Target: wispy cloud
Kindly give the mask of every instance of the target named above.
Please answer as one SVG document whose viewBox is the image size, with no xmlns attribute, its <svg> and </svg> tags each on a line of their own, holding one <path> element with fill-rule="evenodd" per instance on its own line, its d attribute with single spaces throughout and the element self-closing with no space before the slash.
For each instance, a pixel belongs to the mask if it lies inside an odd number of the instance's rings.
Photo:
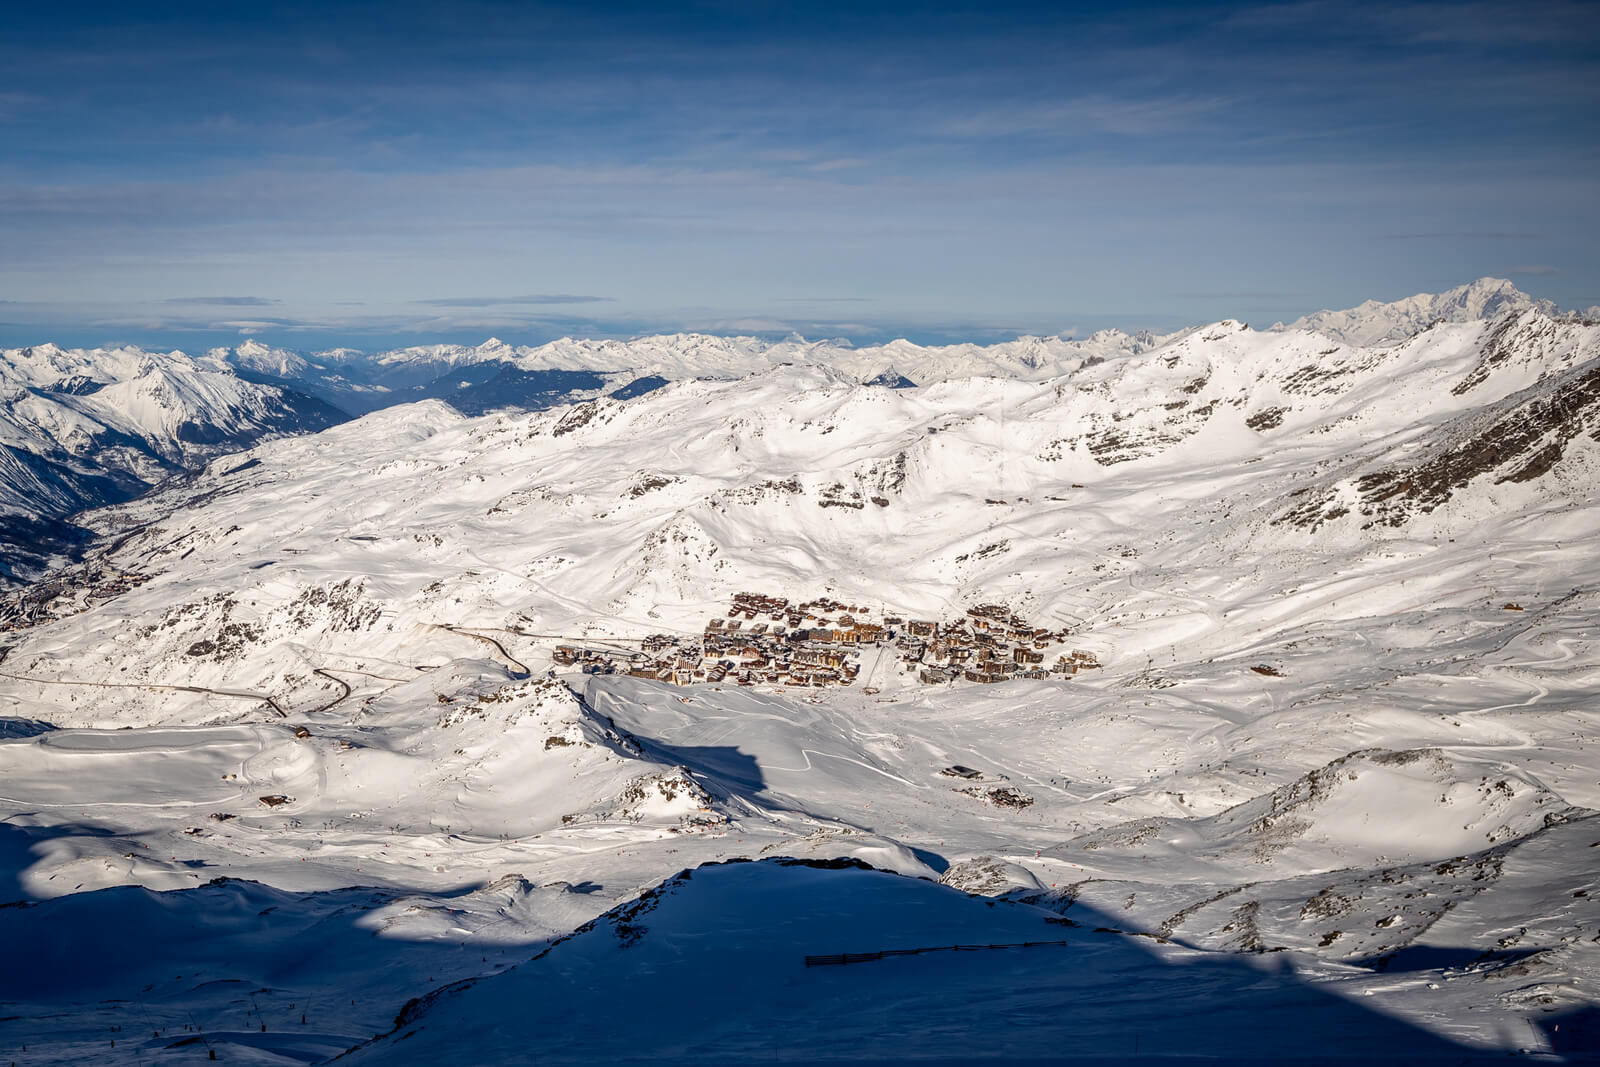
<svg viewBox="0 0 1600 1067">
<path fill-rule="evenodd" d="M 294 324 L 271 320 L 226 320 L 210 324 L 211 328 L 234 330 L 243 335 L 280 329 L 294 329 L 299 324 Z"/>
<path fill-rule="evenodd" d="M 940 123 L 940 132 L 956 137 L 985 138 L 1026 134 L 1047 135 L 1080 135 L 1089 130 L 1126 136 L 1153 136 L 1188 130 L 1223 111 L 1233 101 L 1222 96 L 1182 96 L 1159 98 L 1120 98 L 1097 94 L 1058 102 L 1001 104 L 956 115 Z"/>
<path fill-rule="evenodd" d="M 176 305 L 234 307 L 264 307 L 280 304 L 279 300 L 254 296 L 189 296 L 166 299 L 165 303 Z"/>
<path fill-rule="evenodd" d="M 17 117 L 40 104 L 44 98 L 35 94 L 9 91 L 0 93 L 0 121 L 6 121 Z"/>
<path fill-rule="evenodd" d="M 1546 276 L 1556 275 L 1561 273 L 1559 268 L 1549 265 L 1519 265 L 1505 268 L 1506 273 L 1515 275 Z"/>
<path fill-rule="evenodd" d="M 428 306 L 451 308 L 472 308 L 510 306 L 538 306 L 613 302 L 616 298 L 608 296 L 573 294 L 529 294 L 531 295 L 496 297 L 491 296 L 439 298 L 417 300 L 412 303 Z"/>
</svg>

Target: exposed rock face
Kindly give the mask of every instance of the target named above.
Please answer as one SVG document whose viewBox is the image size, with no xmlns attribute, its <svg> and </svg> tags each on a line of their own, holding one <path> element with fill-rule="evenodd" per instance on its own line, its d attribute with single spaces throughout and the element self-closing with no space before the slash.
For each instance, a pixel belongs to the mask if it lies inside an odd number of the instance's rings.
<svg viewBox="0 0 1600 1067">
<path fill-rule="evenodd" d="M 1403 465 L 1385 465 L 1311 492 L 1275 518 L 1274 522 L 1316 527 L 1355 512 L 1366 525 L 1402 526 L 1410 516 L 1431 512 L 1478 478 L 1498 484 L 1531 482 L 1554 469 L 1573 439 L 1583 435 L 1600 440 L 1600 360 L 1594 360 L 1564 375 L 1543 382 L 1486 411 L 1475 412 L 1443 428 L 1421 458 Z M 1482 367 L 1505 359 L 1502 328 L 1492 332 Z"/>
</svg>

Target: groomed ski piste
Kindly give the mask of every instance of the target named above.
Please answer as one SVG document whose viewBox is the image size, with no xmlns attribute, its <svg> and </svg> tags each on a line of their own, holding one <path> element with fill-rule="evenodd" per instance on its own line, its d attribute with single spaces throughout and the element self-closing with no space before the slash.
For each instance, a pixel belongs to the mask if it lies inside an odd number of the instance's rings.
<svg viewBox="0 0 1600 1067">
<path fill-rule="evenodd" d="M 64 582 L 29 622 L 0 635 L 0 1061 L 40 1063 L 843 1062 L 1584 1062 L 1600 1050 L 1599 478 L 1600 324 L 1527 305 L 1418 329 L 1415 301 L 1267 332 L 1218 322 L 1105 358 L 1086 354 L 1044 376 L 989 373 L 893 389 L 821 363 L 779 365 L 541 412 L 464 417 L 436 401 L 391 408 L 317 434 L 270 441 L 133 502 L 76 517 L 106 535 L 99 566 L 140 579 L 101 593 Z M 859 605 L 875 616 L 955 620 L 976 604 L 1004 604 L 1102 663 L 1068 678 L 929 685 L 888 649 L 863 648 L 855 685 L 820 688 L 582 674 L 553 660 L 563 641 L 629 647 L 649 634 L 694 635 L 741 590 Z"/>
</svg>

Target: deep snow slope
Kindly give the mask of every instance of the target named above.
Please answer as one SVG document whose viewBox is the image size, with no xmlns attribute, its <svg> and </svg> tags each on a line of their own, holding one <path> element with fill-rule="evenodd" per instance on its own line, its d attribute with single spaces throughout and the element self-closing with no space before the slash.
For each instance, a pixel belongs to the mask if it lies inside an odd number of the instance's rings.
<svg viewBox="0 0 1600 1067">
<path fill-rule="evenodd" d="M 1569 1062 L 1598 1047 L 1600 755 L 1596 750 L 1600 557 L 1600 327 L 1526 307 L 1372 347 L 1224 321 L 1054 374 L 965 377 L 896 389 L 810 361 L 539 412 L 467 418 L 438 401 L 395 407 L 315 435 L 268 442 L 156 494 L 88 517 L 109 538 L 95 564 L 143 581 L 108 591 L 57 583 L 38 625 L 1 635 L 0 900 L 0 923 L 37 940 L 38 980 L 0 987 L 0 1052 L 30 1063 L 183 1057 L 307 1063 L 357 1045 L 356 1061 L 1009 1059 L 1172 1057 L 1449 1062 L 1527 1053 Z M 856 687 L 818 691 L 551 673 L 557 642 L 625 643 L 651 633 L 695 633 L 744 589 L 937 620 L 992 602 L 1058 629 L 1105 666 L 1068 679 L 924 686 L 890 652 L 867 651 Z M 139 941 L 151 967 L 87 969 L 64 931 L 103 928 L 122 912 L 204 924 L 205 938 Z M 931 953 L 807 969 L 805 955 L 1034 942 L 1063 944 Z M 307 930 L 323 930 L 339 961 L 303 952 Z"/>
<path fill-rule="evenodd" d="M 52 549 L 73 541 L 72 529 L 60 520 L 85 508 L 121 502 L 170 477 L 218 455 L 246 447 L 272 434 L 316 431 L 343 420 L 343 414 L 305 395 L 243 381 L 222 361 L 133 349 L 64 350 L 52 344 L 0 352 L 0 579 L 36 574 Z"/>
</svg>

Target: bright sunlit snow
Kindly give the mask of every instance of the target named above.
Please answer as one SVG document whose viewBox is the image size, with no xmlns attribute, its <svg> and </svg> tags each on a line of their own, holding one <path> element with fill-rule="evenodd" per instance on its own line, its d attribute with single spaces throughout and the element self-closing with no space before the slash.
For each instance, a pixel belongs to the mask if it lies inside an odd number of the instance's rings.
<svg viewBox="0 0 1600 1067">
<path fill-rule="evenodd" d="M 1228 320 L 1166 336 L 874 350 L 654 338 L 513 355 L 521 369 L 590 369 L 608 380 L 573 404 L 469 417 L 434 398 L 218 458 L 149 495 L 74 519 L 105 537 L 50 583 L 10 593 L 0 648 L 0 1058 L 22 1063 L 319 1062 L 346 1052 L 353 1063 L 1009 1059 L 1457 1062 L 1519 1055 L 1565 1063 L 1600 1049 L 1600 634 L 1600 324 L 1479 288 L 1262 331 Z M 651 634 L 693 643 L 746 590 L 798 603 L 828 597 L 874 620 L 961 620 L 974 605 L 1001 604 L 1102 666 L 997 684 L 924 682 L 900 646 L 861 645 L 853 684 L 822 687 L 587 674 L 557 661 L 558 644 L 631 653 Z M 195 390 L 213 407 L 255 411 L 234 363 L 301 375 L 290 356 L 242 347 L 158 388 L 144 372 L 86 394 L 10 408 L 64 443 L 85 420 L 150 437 Z M 667 383 L 626 400 L 608 394 L 648 374 Z M 14 367 L 90 357 L 40 349 Z"/>
</svg>

